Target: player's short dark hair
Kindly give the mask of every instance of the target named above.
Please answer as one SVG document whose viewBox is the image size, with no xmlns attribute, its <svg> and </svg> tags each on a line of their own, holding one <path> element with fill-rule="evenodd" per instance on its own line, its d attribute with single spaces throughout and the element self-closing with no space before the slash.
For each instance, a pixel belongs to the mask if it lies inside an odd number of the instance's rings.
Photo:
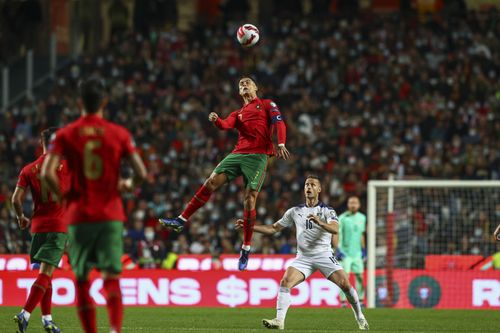
<svg viewBox="0 0 500 333">
<path fill-rule="evenodd" d="M 321 180 L 319 176 L 315 174 L 308 174 L 305 179 L 305 180 L 310 179 L 314 179 L 318 180 L 318 181 L 321 185 Z"/>
<path fill-rule="evenodd" d="M 240 76 L 237 82 L 239 85 L 239 82 L 243 79 L 248 78 L 252 80 L 257 87 L 258 84 L 255 76 L 251 74 L 246 74 L 241 76 Z"/>
<path fill-rule="evenodd" d="M 104 85 L 101 79 L 95 77 L 91 77 L 82 81 L 79 86 L 80 96 L 83 102 L 86 112 L 91 113 L 95 113 L 98 111 L 104 97 Z"/>
<path fill-rule="evenodd" d="M 50 140 L 52 136 L 58 129 L 57 127 L 49 127 L 41 132 L 41 139 L 44 146 L 47 147 L 49 144 Z"/>
</svg>

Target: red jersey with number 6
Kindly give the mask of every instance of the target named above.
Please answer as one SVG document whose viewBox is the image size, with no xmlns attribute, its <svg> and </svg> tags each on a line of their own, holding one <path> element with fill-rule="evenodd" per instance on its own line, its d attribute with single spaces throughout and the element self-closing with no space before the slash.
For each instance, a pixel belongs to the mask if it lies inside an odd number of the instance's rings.
<svg viewBox="0 0 500 333">
<path fill-rule="evenodd" d="M 121 196 L 118 189 L 121 161 L 135 151 L 134 143 L 129 132 L 123 127 L 108 121 L 96 115 L 86 115 L 56 132 L 55 137 L 50 146 L 50 152 L 64 156 L 68 162 L 68 167 L 71 171 L 70 188 L 66 196 L 68 202 L 67 217 L 70 224 L 107 222 L 112 221 L 125 221 L 125 216 Z"/>
<path fill-rule="evenodd" d="M 64 208 L 57 202 L 57 198 L 49 190 L 46 183 L 41 180 L 40 173 L 42 165 L 46 155 L 44 154 L 33 162 L 25 166 L 20 172 L 16 186 L 25 189 L 30 189 L 34 205 L 33 213 L 31 219 L 31 231 L 34 233 L 57 232 L 67 232 L 67 224 L 64 218 Z M 68 188 L 69 177 L 66 162 L 63 160 L 58 168 L 57 172 L 60 182 L 61 190 L 63 191 Z"/>
</svg>

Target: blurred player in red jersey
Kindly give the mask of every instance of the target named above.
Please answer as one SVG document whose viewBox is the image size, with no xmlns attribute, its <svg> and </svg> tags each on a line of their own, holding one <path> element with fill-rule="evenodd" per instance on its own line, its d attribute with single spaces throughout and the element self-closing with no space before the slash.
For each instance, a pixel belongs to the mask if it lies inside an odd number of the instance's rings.
<svg viewBox="0 0 500 333">
<path fill-rule="evenodd" d="M 63 208 L 58 202 L 58 198 L 50 192 L 45 182 L 40 180 L 41 167 L 45 158 L 50 137 L 56 132 L 57 128 L 49 128 L 41 132 L 41 143 L 43 150 L 43 154 L 33 162 L 25 166 L 20 173 L 16 187 L 12 198 L 12 202 L 20 228 L 25 229 L 31 225 L 32 239 L 30 253 L 31 264 L 40 264 L 39 274 L 31 288 L 28 298 L 22 311 L 14 317 L 19 332 L 26 332 L 30 315 L 38 303 L 41 301 L 42 323 L 46 332 L 61 332 L 52 319 L 51 312 L 52 288 L 52 275 L 63 255 L 67 239 L 67 225 L 63 218 L 64 212 Z M 31 220 L 24 215 L 23 204 L 25 193 L 29 188 L 34 202 L 34 208 Z M 67 164 L 63 161 L 56 165 L 56 177 L 60 178 L 60 183 L 63 188 L 67 188 L 68 180 Z"/>
<path fill-rule="evenodd" d="M 81 83 L 79 104 L 83 111 L 80 118 L 57 132 L 49 150 L 49 153 L 42 167 L 42 178 L 45 179 L 51 190 L 57 193 L 59 186 L 56 171 L 62 157 L 66 158 L 71 175 L 69 191 L 62 196 L 67 202 L 66 218 L 70 224 L 68 229 L 69 243 L 69 258 L 77 280 L 77 300 L 78 312 L 83 329 L 88 333 L 97 333 L 95 305 L 89 294 L 89 273 L 94 267 L 100 270 L 103 278 L 111 332 L 121 332 L 123 309 L 119 278 L 122 270 L 121 259 L 123 251 L 123 223 L 126 219 L 120 193 L 124 190 L 131 190 L 146 178 L 146 169 L 139 155 L 136 151 L 131 135 L 126 129 L 103 119 L 103 115 L 107 102 L 103 85 L 99 79 L 91 78 Z M 134 169 L 136 177 L 132 179 L 120 179 L 120 167 L 122 159 L 128 159 Z"/>
<path fill-rule="evenodd" d="M 286 128 L 278 107 L 274 102 L 268 99 L 258 99 L 257 94 L 257 86 L 255 80 L 248 76 L 244 76 L 239 81 L 239 93 L 245 103 L 242 108 L 233 112 L 225 119 L 221 119 L 217 113 L 213 112 L 209 114 L 209 120 L 222 130 L 237 129 L 239 136 L 238 141 L 233 151 L 220 162 L 213 172 L 190 201 L 183 212 L 177 218 L 167 218 L 158 220 L 164 226 L 179 231 L 183 229 L 184 225 L 193 214 L 208 201 L 212 193 L 218 189 L 224 184 L 238 177 L 243 175 L 246 189 L 244 200 L 244 238 L 239 261 L 239 270 L 245 270 L 247 265 L 256 213 L 256 200 L 265 178 L 266 169 L 268 158 L 276 153 L 278 157 L 287 160 L 290 154 L 285 146 L 286 140 Z M 273 133 L 276 128 L 277 134 L 278 147 L 276 152 L 273 143 Z"/>
</svg>

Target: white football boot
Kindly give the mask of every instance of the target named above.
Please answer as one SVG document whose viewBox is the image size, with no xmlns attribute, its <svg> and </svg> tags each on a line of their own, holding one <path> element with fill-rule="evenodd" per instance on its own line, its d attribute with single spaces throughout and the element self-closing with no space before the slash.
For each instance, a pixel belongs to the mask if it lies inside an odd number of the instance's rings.
<svg viewBox="0 0 500 333">
<path fill-rule="evenodd" d="M 360 330 L 369 330 L 369 325 L 365 317 L 363 316 L 359 316 L 361 317 L 357 318 L 357 322 Z"/>
<path fill-rule="evenodd" d="M 269 329 L 275 329 L 284 330 L 284 321 L 282 321 L 276 318 L 272 319 L 263 319 L 262 322 L 265 327 Z"/>
</svg>

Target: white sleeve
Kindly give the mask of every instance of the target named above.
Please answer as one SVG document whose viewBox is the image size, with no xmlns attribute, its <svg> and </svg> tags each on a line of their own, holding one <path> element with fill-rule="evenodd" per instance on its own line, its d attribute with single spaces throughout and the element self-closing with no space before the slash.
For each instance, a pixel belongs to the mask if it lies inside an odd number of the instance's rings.
<svg viewBox="0 0 500 333">
<path fill-rule="evenodd" d="M 330 224 L 334 222 L 338 224 L 339 224 L 339 220 L 337 215 L 334 209 L 330 208 L 327 208 L 325 214 L 326 219 L 328 224 Z"/>
<path fill-rule="evenodd" d="M 277 223 L 285 227 L 290 227 L 294 224 L 293 215 L 293 208 L 288 210 L 287 210 L 283 216 Z"/>
</svg>

